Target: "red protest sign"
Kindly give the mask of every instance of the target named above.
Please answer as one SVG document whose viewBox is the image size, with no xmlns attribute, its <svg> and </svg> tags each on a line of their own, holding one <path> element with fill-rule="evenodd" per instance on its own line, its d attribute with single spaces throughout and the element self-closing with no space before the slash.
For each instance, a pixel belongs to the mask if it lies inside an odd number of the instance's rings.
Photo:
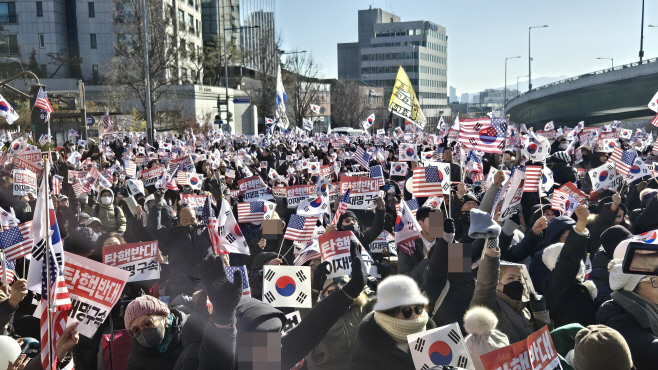
<svg viewBox="0 0 658 370">
<path fill-rule="evenodd" d="M 268 200 L 273 198 L 271 194 L 269 193 L 267 185 L 263 181 L 260 176 L 253 176 L 248 178 L 242 179 L 238 181 L 238 186 L 245 202 L 250 202 L 258 200 Z"/>
<path fill-rule="evenodd" d="M 148 242 L 143 242 L 103 247 L 102 252 L 104 264 L 117 267 L 130 272 L 128 282 L 158 279 L 160 278 L 160 270 L 159 263 L 155 261 L 158 251 L 158 241 L 150 241 Z"/>
<path fill-rule="evenodd" d="M 319 243 L 322 261 L 329 261 L 331 271 L 327 277 L 332 278 L 338 276 L 349 275 L 351 271 L 350 244 L 352 238 L 357 239 L 351 231 L 334 231 L 320 235 L 318 242 Z"/>
<path fill-rule="evenodd" d="M 360 177 L 342 176 L 340 179 L 340 194 L 344 194 L 351 187 L 349 209 L 368 209 L 374 207 L 374 201 L 377 196 L 380 195 L 379 184 L 379 178 Z"/>
<path fill-rule="evenodd" d="M 159 177 L 165 172 L 166 168 L 165 166 L 160 166 L 158 167 L 157 167 L 145 170 L 142 173 L 142 177 L 145 188 L 147 186 L 155 185 Z"/>
<path fill-rule="evenodd" d="M 583 201 L 588 199 L 589 197 L 584 193 L 576 187 L 576 185 L 571 182 L 568 182 L 560 187 L 558 190 L 565 192 L 571 195 L 577 200 L 581 205 Z"/>
<path fill-rule="evenodd" d="M 15 157 L 13 163 L 14 167 L 17 167 L 21 169 L 28 170 L 29 170 L 33 172 L 38 176 L 36 177 L 41 177 L 41 175 L 43 167 L 39 165 L 35 165 L 21 158 L 17 157 Z"/>
<path fill-rule="evenodd" d="M 547 328 L 547 325 L 538 331 L 530 335 L 527 339 L 488 353 L 480 356 L 485 370 L 522 369 L 526 370 L 553 369 L 560 369 L 560 361 Z"/>
</svg>

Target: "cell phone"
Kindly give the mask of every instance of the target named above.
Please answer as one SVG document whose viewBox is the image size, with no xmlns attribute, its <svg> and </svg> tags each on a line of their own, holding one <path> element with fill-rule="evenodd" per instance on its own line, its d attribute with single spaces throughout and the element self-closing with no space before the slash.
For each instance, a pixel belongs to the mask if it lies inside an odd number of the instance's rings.
<svg viewBox="0 0 658 370">
<path fill-rule="evenodd" d="M 625 254 L 622 267 L 622 271 L 629 274 L 652 275 L 658 275 L 658 244 L 649 244 L 641 242 L 630 242 Z"/>
</svg>

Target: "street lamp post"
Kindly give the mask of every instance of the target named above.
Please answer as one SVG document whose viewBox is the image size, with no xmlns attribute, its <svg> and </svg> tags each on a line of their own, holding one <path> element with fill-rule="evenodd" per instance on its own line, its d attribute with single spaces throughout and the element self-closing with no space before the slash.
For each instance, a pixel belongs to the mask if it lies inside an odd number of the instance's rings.
<svg viewBox="0 0 658 370">
<path fill-rule="evenodd" d="M 518 76 L 517 79 L 517 97 L 519 94 L 519 78 L 530 77 L 527 75 L 525 76 Z"/>
<path fill-rule="evenodd" d="M 548 25 L 544 25 L 542 26 L 537 26 L 529 27 L 529 76 L 528 74 L 529 80 L 529 90 L 533 89 L 532 88 L 531 77 L 531 60 L 532 62 L 531 53 L 531 36 L 530 38 L 531 33 L 531 29 L 536 28 L 543 28 L 548 27 Z"/>
<path fill-rule="evenodd" d="M 642 3 L 642 10 L 641 29 L 641 42 L 640 46 L 639 59 L 640 57 L 639 63 L 642 64 L 643 54 L 644 56 L 643 45 L 643 40 L 644 20 L 644 5 L 645 1 L 643 0 Z"/>
<path fill-rule="evenodd" d="M 601 59 L 606 60 L 608 59 L 611 60 L 611 69 L 614 69 L 614 59 L 612 58 L 601 57 L 597 57 L 597 59 Z"/>
<path fill-rule="evenodd" d="M 228 125 L 229 119 L 228 101 L 229 97 L 228 90 L 228 79 L 227 56 L 226 32 L 226 31 L 231 30 L 231 31 L 238 30 L 246 29 L 261 28 L 258 26 L 245 26 L 243 27 L 234 27 L 224 28 L 224 33 L 223 37 L 224 45 L 224 51 L 225 73 L 225 94 L 226 112 L 227 112 L 226 119 Z"/>
<path fill-rule="evenodd" d="M 521 56 L 517 56 L 515 57 L 506 57 L 505 60 L 505 86 L 504 97 L 503 110 L 504 112 L 504 108 L 507 102 L 507 97 L 506 99 L 507 93 L 507 61 L 508 59 L 512 59 L 521 58 Z"/>
</svg>

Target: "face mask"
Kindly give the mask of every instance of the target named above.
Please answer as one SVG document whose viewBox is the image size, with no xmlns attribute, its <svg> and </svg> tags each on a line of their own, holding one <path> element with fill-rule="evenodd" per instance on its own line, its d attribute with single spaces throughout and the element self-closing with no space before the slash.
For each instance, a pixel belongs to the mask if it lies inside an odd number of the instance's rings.
<svg viewBox="0 0 658 370">
<path fill-rule="evenodd" d="M 355 224 L 351 224 L 349 225 L 345 225 L 342 227 L 343 231 L 350 231 L 355 232 L 356 230 L 356 226 Z"/>
<path fill-rule="evenodd" d="M 196 230 L 197 226 L 198 225 L 192 224 L 182 227 L 187 231 L 191 233 L 192 233 Z"/>
<path fill-rule="evenodd" d="M 108 196 L 103 196 L 105 197 L 101 197 L 101 201 L 104 205 L 108 205 L 111 204 L 112 200 L 112 198 Z"/>
<path fill-rule="evenodd" d="M 561 143 L 559 146 L 560 149 L 566 149 L 568 145 L 567 143 Z"/>
<path fill-rule="evenodd" d="M 462 222 L 466 223 L 470 223 L 470 211 L 463 211 L 465 212 L 461 212 L 461 214 L 460 218 Z"/>
<path fill-rule="evenodd" d="M 97 236 L 101 237 L 100 236 L 102 235 L 102 231 L 97 233 L 96 232 Z"/>
<path fill-rule="evenodd" d="M 392 185 L 387 191 L 388 194 L 395 194 L 396 192 L 395 188 Z"/>
<path fill-rule="evenodd" d="M 140 331 L 135 337 L 138 342 L 143 346 L 149 348 L 157 348 L 164 338 L 165 334 L 164 320 L 161 320 L 160 324 L 156 327 L 151 329 L 145 329 Z"/>
<path fill-rule="evenodd" d="M 517 301 L 521 301 L 524 289 L 523 284 L 519 281 L 513 281 L 503 286 L 503 293 L 510 298 Z"/>
</svg>

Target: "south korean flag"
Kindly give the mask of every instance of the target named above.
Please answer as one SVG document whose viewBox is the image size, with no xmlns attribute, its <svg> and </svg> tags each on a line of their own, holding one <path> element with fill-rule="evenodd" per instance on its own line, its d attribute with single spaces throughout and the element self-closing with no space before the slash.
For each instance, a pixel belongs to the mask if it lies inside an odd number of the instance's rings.
<svg viewBox="0 0 658 370">
<path fill-rule="evenodd" d="M 475 370 L 474 366 L 467 349 L 464 343 L 464 339 L 457 323 L 452 324 L 431 330 L 407 336 L 407 339 L 414 363 L 417 370 L 426 370 L 439 365 L 448 366 L 448 365 L 471 370 Z"/>
<path fill-rule="evenodd" d="M 311 271 L 309 266 L 264 266 L 263 273 L 263 292 L 262 301 L 274 307 L 311 308 Z"/>
<path fill-rule="evenodd" d="M 401 143 L 399 147 L 399 161 L 418 161 L 420 160 L 418 155 L 417 146 L 416 144 Z"/>
<path fill-rule="evenodd" d="M 592 191 L 596 191 L 610 187 L 614 186 L 615 180 L 617 176 L 615 165 L 615 162 L 610 161 L 595 169 L 590 170 L 589 173 L 592 185 Z"/>
</svg>

